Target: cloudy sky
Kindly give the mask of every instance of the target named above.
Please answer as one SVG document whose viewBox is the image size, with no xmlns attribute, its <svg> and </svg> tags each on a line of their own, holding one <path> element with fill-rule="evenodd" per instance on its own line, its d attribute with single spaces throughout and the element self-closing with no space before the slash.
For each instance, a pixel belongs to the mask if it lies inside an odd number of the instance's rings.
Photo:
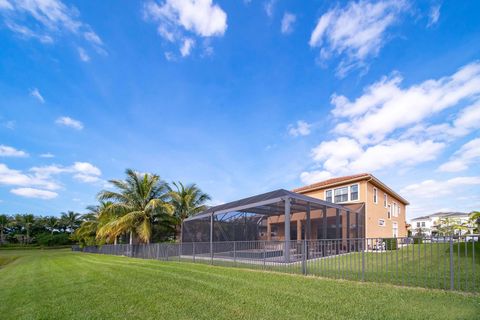
<svg viewBox="0 0 480 320">
<path fill-rule="evenodd" d="M 195 0 L 108 1 L 0 0 L 0 212 L 9 214 L 30 212 L 49 216 L 67 210 L 83 211 L 86 205 L 94 203 L 96 193 L 108 185 L 108 179 L 123 177 L 125 168 L 157 173 L 167 181 L 195 182 L 219 203 L 279 188 L 292 188 L 335 176 L 370 171 L 410 201 L 408 217 L 444 210 L 470 211 L 480 206 L 480 1 L 355 1 Z"/>
</svg>

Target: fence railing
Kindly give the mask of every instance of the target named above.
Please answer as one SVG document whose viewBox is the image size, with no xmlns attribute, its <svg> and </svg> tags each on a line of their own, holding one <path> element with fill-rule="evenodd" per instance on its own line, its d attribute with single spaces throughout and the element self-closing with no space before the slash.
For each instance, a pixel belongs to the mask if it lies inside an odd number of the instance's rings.
<svg viewBox="0 0 480 320">
<path fill-rule="evenodd" d="M 480 248 L 479 235 L 421 238 L 384 238 L 283 241 L 239 241 L 141 244 L 131 245 L 126 244 L 95 246 L 81 248 L 77 246 L 71 248 L 75 251 L 171 261 L 185 261 L 224 266 L 228 266 L 321 276 L 330 278 L 389 283 L 400 285 L 476 292 L 480 292 Z"/>
</svg>

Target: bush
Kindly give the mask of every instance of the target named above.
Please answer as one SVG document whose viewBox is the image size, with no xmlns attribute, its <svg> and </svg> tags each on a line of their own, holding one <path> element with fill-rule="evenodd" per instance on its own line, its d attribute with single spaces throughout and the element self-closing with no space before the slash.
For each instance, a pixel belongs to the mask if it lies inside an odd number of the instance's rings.
<svg viewBox="0 0 480 320">
<path fill-rule="evenodd" d="M 36 238 L 38 244 L 42 246 L 53 246 L 68 245 L 73 243 L 70 239 L 70 235 L 66 233 L 57 233 L 53 234 L 47 233 L 41 233 L 43 234 L 39 234 Z"/>
<path fill-rule="evenodd" d="M 423 239 L 421 238 L 415 237 L 417 238 L 413 238 L 413 243 L 416 244 L 421 244 L 423 243 Z"/>
<path fill-rule="evenodd" d="M 385 249 L 388 250 L 397 250 L 398 248 L 397 238 L 384 238 L 383 241 L 385 244 Z"/>
</svg>

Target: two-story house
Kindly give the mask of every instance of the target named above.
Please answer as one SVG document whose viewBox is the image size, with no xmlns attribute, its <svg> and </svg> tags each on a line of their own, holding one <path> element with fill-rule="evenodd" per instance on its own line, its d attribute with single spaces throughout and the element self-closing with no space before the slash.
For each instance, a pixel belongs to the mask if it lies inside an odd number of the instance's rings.
<svg viewBox="0 0 480 320">
<path fill-rule="evenodd" d="M 342 216 L 337 220 L 334 210 L 327 210 L 325 217 L 321 212 L 312 212 L 311 239 L 345 237 L 348 224 L 350 229 L 355 223 L 354 218 L 360 227 L 361 232 L 357 233 L 358 237 L 376 238 L 407 237 L 406 218 L 406 207 L 410 203 L 370 173 L 358 174 L 330 179 L 294 189 L 293 192 L 341 205 L 350 208 L 352 213 L 358 210 L 358 218 Z M 268 217 L 266 224 L 268 239 L 284 240 L 284 216 Z M 305 238 L 305 213 L 292 214 L 291 221 L 292 227 L 291 238 L 299 240 Z M 322 233 L 323 219 L 327 218 L 325 229 Z M 334 234 L 339 227 L 343 231 L 339 234 Z"/>
</svg>

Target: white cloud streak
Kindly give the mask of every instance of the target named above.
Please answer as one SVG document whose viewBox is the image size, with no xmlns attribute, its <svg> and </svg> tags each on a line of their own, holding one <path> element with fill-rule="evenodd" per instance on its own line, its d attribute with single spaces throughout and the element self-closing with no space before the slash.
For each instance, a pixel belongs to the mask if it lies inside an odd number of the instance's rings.
<svg viewBox="0 0 480 320">
<path fill-rule="evenodd" d="M 334 55 L 342 56 L 342 60 L 337 68 L 337 75 L 342 77 L 352 69 L 364 66 L 367 59 L 376 56 L 387 41 L 387 30 L 399 20 L 401 14 L 405 12 L 409 7 L 407 1 L 399 0 L 369 1 L 362 0 L 357 2 L 351 1 L 344 7 L 337 6 L 324 13 L 319 19 L 316 26 L 311 35 L 309 43 L 310 47 L 316 47 L 320 48 L 320 60 L 324 62 Z"/>
<path fill-rule="evenodd" d="M 288 12 L 285 12 L 281 22 L 281 30 L 282 34 L 289 34 L 293 32 L 293 25 L 295 24 L 296 20 L 296 15 L 293 14 Z"/>
<path fill-rule="evenodd" d="M 439 168 L 439 170 L 445 172 L 455 172 L 464 171 L 469 169 L 470 165 L 474 164 L 480 161 L 480 138 L 477 138 L 470 141 L 465 144 L 458 150 L 453 154 L 449 161 L 443 164 Z"/>
<path fill-rule="evenodd" d="M 79 121 L 69 117 L 63 116 L 64 117 L 59 117 L 55 122 L 57 125 L 64 126 L 72 128 L 76 130 L 82 130 L 84 126 L 83 126 L 82 122 Z"/>
<path fill-rule="evenodd" d="M 51 191 L 38 189 L 34 188 L 27 187 L 23 188 L 19 188 L 11 189 L 10 192 L 16 195 L 28 198 L 35 198 L 47 200 L 55 198 L 58 196 L 58 193 Z"/>
<path fill-rule="evenodd" d="M 160 36 L 169 42 L 176 43 L 180 43 L 182 57 L 188 56 L 194 43 L 194 37 L 206 38 L 223 36 L 227 28 L 227 15 L 218 4 L 214 4 L 212 0 L 166 0 L 161 2 L 150 1 L 145 4 L 143 9 L 144 19 L 150 21 L 157 23 L 157 30 Z M 171 61 L 174 59 L 166 59 Z"/>
<path fill-rule="evenodd" d="M 297 121 L 296 125 L 289 125 L 288 130 L 289 135 L 296 137 L 299 136 L 306 136 L 310 134 L 311 132 L 311 125 L 306 122 L 302 120 L 298 120 L 300 121 Z"/>
<path fill-rule="evenodd" d="M 41 103 L 44 104 L 45 102 L 45 101 L 43 97 L 37 88 L 35 88 L 30 91 L 30 95 L 36 99 Z"/>
<path fill-rule="evenodd" d="M 27 157 L 30 155 L 26 152 L 21 150 L 18 150 L 13 147 L 4 145 L 0 145 L 0 157 Z"/>
</svg>

